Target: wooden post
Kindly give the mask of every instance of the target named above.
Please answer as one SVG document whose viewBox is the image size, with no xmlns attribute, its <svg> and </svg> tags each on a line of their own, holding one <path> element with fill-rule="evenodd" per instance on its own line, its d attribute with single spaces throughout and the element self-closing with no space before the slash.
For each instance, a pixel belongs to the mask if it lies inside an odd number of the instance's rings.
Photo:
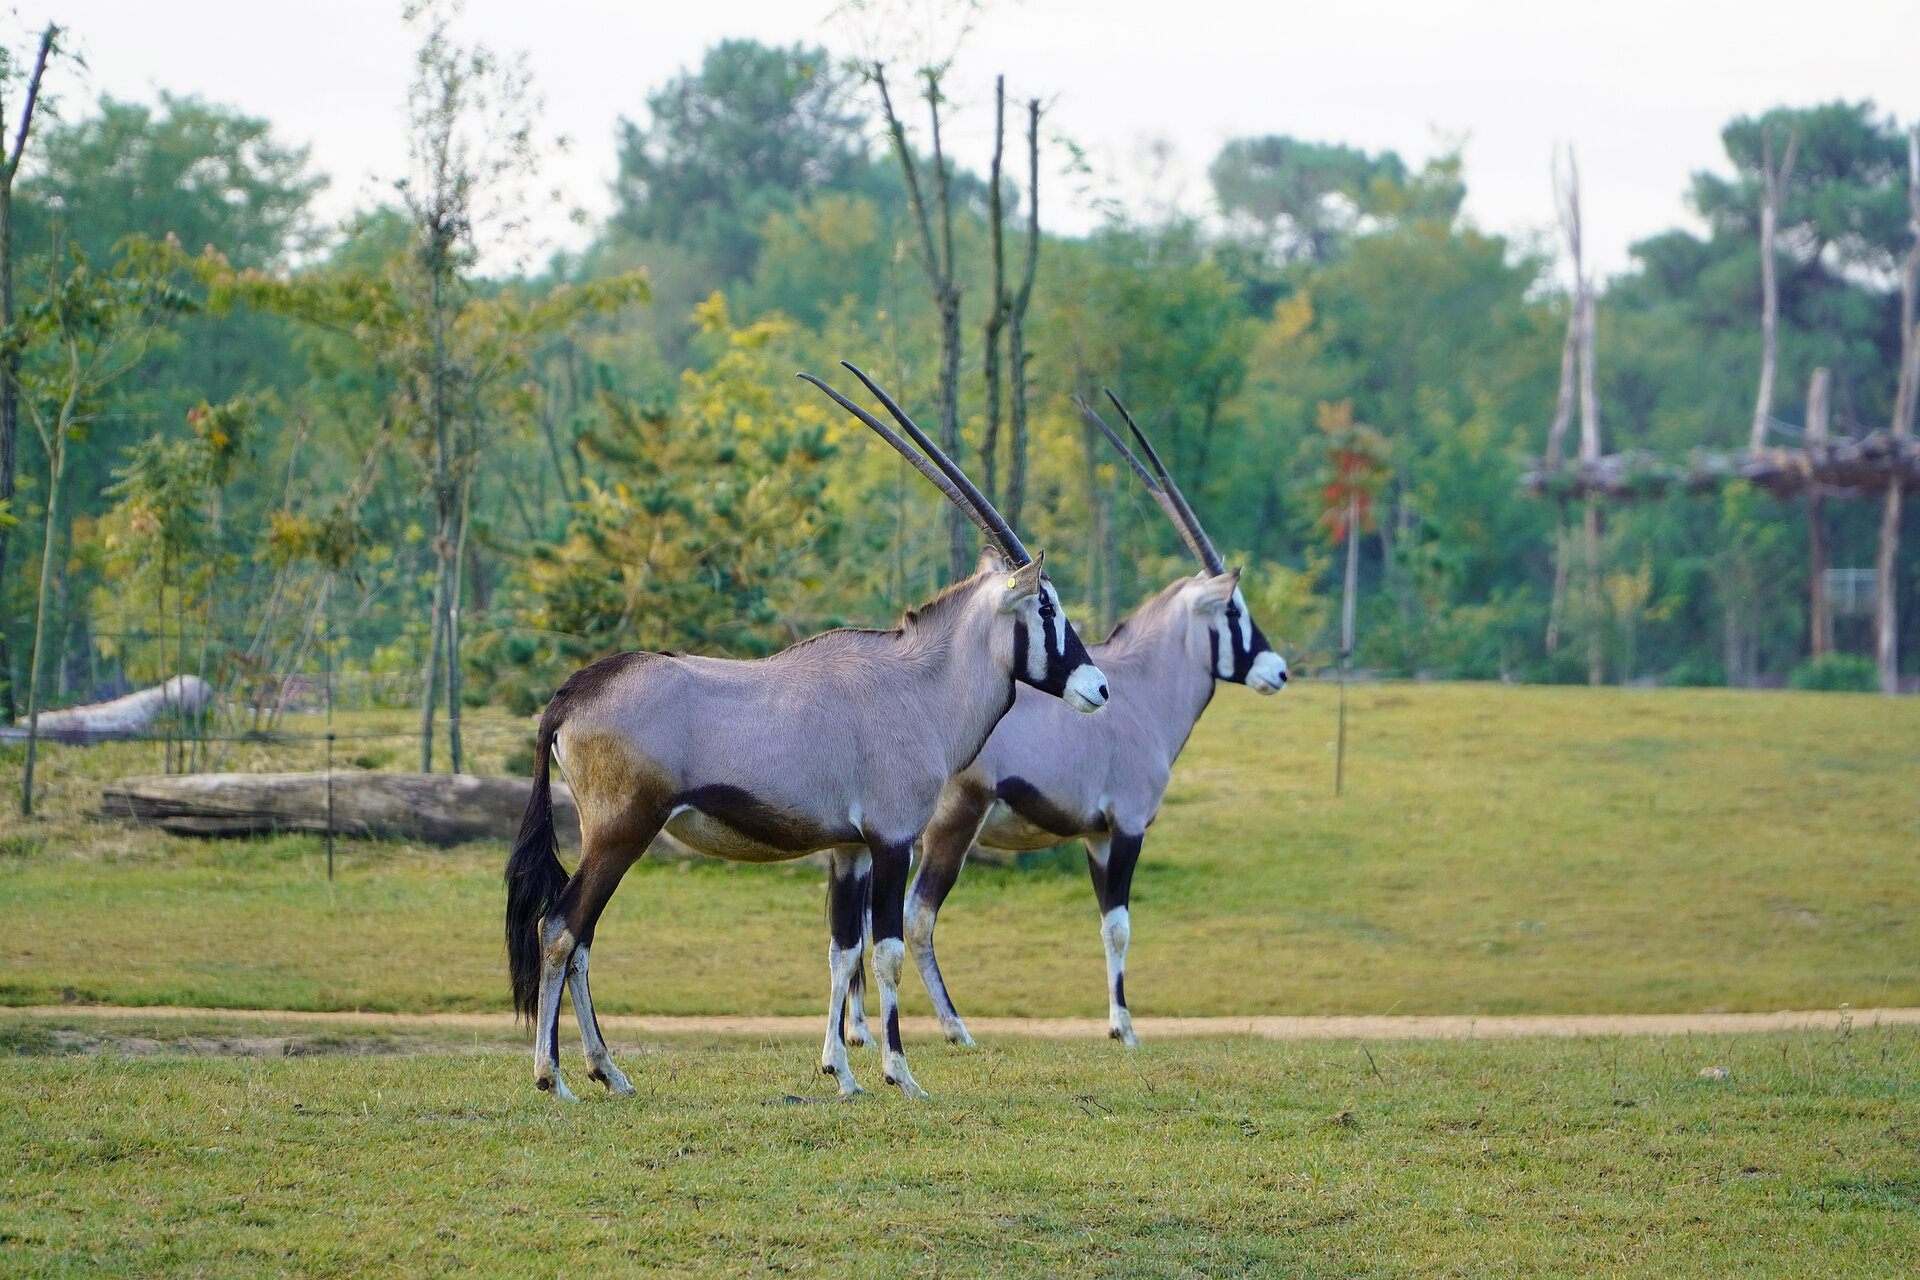
<svg viewBox="0 0 1920 1280">
<path fill-rule="evenodd" d="M 1755 452 L 1764 447 L 1772 403 L 1777 361 L 1778 288 L 1775 249 L 1778 218 L 1783 195 L 1792 173 L 1797 143 L 1797 130 L 1790 134 L 1785 154 L 1777 172 L 1773 164 L 1770 140 L 1763 125 L 1761 134 L 1763 187 L 1761 203 L 1760 245 L 1763 301 L 1762 324 L 1762 360 L 1759 386 L 1751 429 L 1749 448 Z"/>
<path fill-rule="evenodd" d="M 1833 625 L 1825 584 L 1825 574 L 1829 566 L 1829 541 L 1823 497 L 1818 487 L 1810 484 L 1808 492 L 1808 521 L 1810 541 L 1809 625 L 1811 657 L 1818 659 L 1833 650 Z M 1814 369 L 1809 385 L 1805 437 L 1805 445 L 1809 454 L 1825 447 L 1828 433 L 1831 374 L 1826 367 Z"/>
<path fill-rule="evenodd" d="M 1346 739 L 1346 688 L 1350 657 L 1354 644 L 1359 536 L 1359 495 L 1356 489 L 1349 492 L 1346 524 L 1347 560 L 1342 615 L 1342 638 L 1340 656 L 1339 710 L 1336 767 L 1336 797 L 1343 793 L 1345 743 Z"/>
<path fill-rule="evenodd" d="M 1920 375 L 1920 327 L 1916 327 L 1916 293 L 1920 288 L 1920 126 L 1909 133 L 1909 212 L 1914 241 L 1905 258 L 1901 278 L 1901 362 L 1891 434 L 1897 443 L 1910 438 Z M 1891 695 L 1898 692 L 1897 617 L 1897 564 L 1905 480 L 1897 468 L 1890 475 L 1884 503 L 1876 557 L 1875 651 L 1883 693 Z"/>
</svg>

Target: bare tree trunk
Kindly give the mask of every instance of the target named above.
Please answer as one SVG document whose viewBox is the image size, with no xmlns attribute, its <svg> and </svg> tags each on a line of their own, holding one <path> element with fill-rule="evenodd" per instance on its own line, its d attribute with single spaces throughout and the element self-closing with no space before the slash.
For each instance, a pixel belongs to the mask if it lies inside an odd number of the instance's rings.
<svg viewBox="0 0 1920 1280">
<path fill-rule="evenodd" d="M 1549 469 L 1556 469 L 1563 460 L 1564 440 L 1571 423 L 1575 404 L 1577 380 L 1577 364 L 1583 348 L 1581 336 L 1584 317 L 1585 278 L 1582 253 L 1581 216 L 1577 164 L 1570 146 L 1567 153 L 1568 174 L 1564 182 L 1560 179 L 1556 160 L 1555 182 L 1561 225 L 1567 241 L 1574 278 L 1573 289 L 1569 299 L 1568 325 L 1562 353 L 1559 394 L 1546 448 L 1545 463 Z"/>
<path fill-rule="evenodd" d="M 1600 582 L 1600 543 L 1602 527 L 1602 512 L 1597 500 L 1588 499 L 1585 514 L 1585 601 L 1587 617 L 1587 651 L 1589 684 L 1594 687 L 1603 683 L 1605 674 L 1603 628 L 1601 624 Z"/>
<path fill-rule="evenodd" d="M 1033 99 L 1028 102 L 1029 199 L 1026 253 L 1022 282 L 1011 301 L 1009 315 L 1009 359 L 1011 383 L 1011 452 L 1005 514 L 1012 528 L 1020 530 L 1026 485 L 1028 445 L 1027 378 L 1027 357 L 1024 344 L 1024 323 L 1034 287 L 1040 243 L 1038 203 L 1039 159 L 1038 128 L 1041 112 L 1040 100 Z"/>
<path fill-rule="evenodd" d="M 1585 337 L 1588 292 L 1584 268 L 1580 197 L 1577 161 L 1573 148 L 1567 148 L 1567 175 L 1562 181 L 1556 157 L 1554 178 L 1561 225 L 1567 242 L 1574 280 L 1561 362 L 1559 393 L 1545 453 L 1545 466 L 1556 470 L 1563 461 L 1566 435 L 1572 422 L 1576 401 L 1585 387 L 1580 370 L 1591 363 Z M 1549 655 L 1558 651 L 1570 568 L 1571 540 L 1567 531 L 1565 506 L 1561 503 L 1555 530 L 1553 585 L 1544 648 Z M 1587 458 L 1585 421 L 1589 416 L 1585 399 L 1581 398 L 1583 417 L 1581 459 Z"/>
<path fill-rule="evenodd" d="M 1833 628 L 1825 581 L 1830 559 L 1828 531 L 1823 497 L 1817 487 L 1809 487 L 1808 522 L 1810 541 L 1809 643 L 1811 657 L 1818 659 L 1833 649 Z M 1815 368 L 1809 384 L 1805 442 L 1809 452 L 1825 445 L 1828 433 L 1831 375 L 1827 367 Z"/>
<path fill-rule="evenodd" d="M 1901 281 L 1901 365 L 1891 434 L 1897 442 L 1910 438 L 1916 398 L 1920 398 L 1920 328 L 1916 324 L 1916 293 L 1920 291 L 1920 127 L 1909 132 L 1909 213 L 1915 240 L 1904 260 Z M 1876 556 L 1876 610 L 1875 617 L 1876 657 L 1883 694 L 1898 692 L 1897 613 L 1897 566 L 1904 492 L 1903 479 L 1897 471 L 1890 476 L 1884 503 Z"/>
<path fill-rule="evenodd" d="M 455 550 L 449 568 L 450 586 L 446 610 L 447 657 L 446 664 L 446 689 L 449 723 L 449 748 L 450 772 L 457 774 L 465 772 L 461 729 L 462 709 L 461 697 L 462 673 L 460 653 L 460 611 L 463 583 L 463 572 L 468 539 L 472 478 L 469 474 L 462 483 L 458 523 L 459 530 Z"/>
<path fill-rule="evenodd" d="M 1571 558 L 1570 535 L 1567 526 L 1565 504 L 1558 504 L 1555 532 L 1554 576 L 1547 628 L 1544 643 L 1545 651 L 1550 655 L 1557 652 L 1565 607 Z"/>
<path fill-rule="evenodd" d="M 439 663 L 447 581 L 446 560 L 439 556 L 436 564 L 427 651 L 423 675 L 422 711 L 420 725 L 420 773 L 432 773 L 433 728 L 439 680 Z"/>
<path fill-rule="evenodd" d="M 52 573 L 53 555 L 57 534 L 57 508 L 64 477 L 67 428 L 66 415 L 63 411 L 53 440 L 49 442 L 49 484 L 40 578 L 38 583 L 34 638 L 29 667 L 27 714 L 29 729 L 24 764 L 21 799 L 22 816 L 32 816 L 34 777 L 37 754 L 41 657 L 44 640 L 49 579 Z"/>
<path fill-rule="evenodd" d="M 12 190 L 32 124 L 44 71 L 60 28 L 50 23 L 43 33 L 27 89 L 11 152 L 0 156 L 0 329 L 11 330 L 16 318 L 12 245 L 13 229 Z M 15 493 L 20 352 L 10 347 L 0 357 L 0 508 L 10 503 Z M 12 668 L 11 645 L 4 608 L 9 527 L 0 522 L 0 714 L 11 723 L 17 714 Z M 0 142 L 4 142 L 4 119 L 0 117 Z"/>
<path fill-rule="evenodd" d="M 891 102 L 882 64 L 876 62 L 871 69 L 900 162 L 920 234 L 922 259 L 941 324 L 940 398 L 940 445 L 953 459 L 960 461 L 958 421 L 958 373 L 960 350 L 960 290 L 955 279 L 949 176 L 941 143 L 940 71 L 932 68 L 922 71 L 932 124 L 934 191 L 940 213 L 941 233 L 938 245 L 920 188 L 917 169 L 901 122 Z M 967 521 L 958 508 L 950 505 L 946 511 L 950 581 L 959 581 L 970 572 L 972 560 L 968 553 Z"/>
<path fill-rule="evenodd" d="M 1763 181 L 1760 228 L 1760 243 L 1763 301 L 1762 324 L 1762 356 L 1759 386 L 1751 428 L 1749 448 L 1756 451 L 1764 447 L 1772 404 L 1777 362 L 1778 287 L 1775 241 L 1782 196 L 1791 177 L 1797 143 L 1797 131 L 1791 134 L 1779 170 L 1774 169 L 1770 139 L 1762 129 Z"/>
<path fill-rule="evenodd" d="M 983 327 L 984 348 L 983 377 L 985 392 L 985 424 L 982 445 L 983 492 L 990 503 L 998 504 L 997 477 L 1001 399 L 1001 340 L 1010 304 L 1005 284 L 1004 253 L 1004 216 L 1002 204 L 1002 166 L 1004 135 L 1004 75 L 996 78 L 994 147 L 991 160 L 988 202 L 992 289 L 989 313 Z"/>
<path fill-rule="evenodd" d="M 1591 278 L 1583 278 L 1580 291 L 1580 409 L 1581 427 L 1580 458 L 1583 463 L 1595 462 L 1601 455 L 1601 431 L 1597 393 L 1596 342 L 1597 320 L 1596 294 Z M 1596 500 L 1588 500 L 1585 513 L 1586 611 L 1588 672 L 1589 684 L 1596 686 L 1604 682 L 1604 637 L 1600 615 L 1600 595 L 1602 510 Z"/>
</svg>

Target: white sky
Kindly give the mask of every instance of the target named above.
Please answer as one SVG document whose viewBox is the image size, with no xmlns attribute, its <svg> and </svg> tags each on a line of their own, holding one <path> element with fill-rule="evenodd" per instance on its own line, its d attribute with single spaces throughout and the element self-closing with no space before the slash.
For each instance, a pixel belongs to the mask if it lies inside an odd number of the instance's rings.
<svg viewBox="0 0 1920 1280">
<path fill-rule="evenodd" d="M 1273 133 L 1396 151 L 1413 163 L 1464 139 L 1469 216 L 1489 231 L 1523 235 L 1551 227 L 1550 153 L 1558 141 L 1579 147 L 1589 242 L 1602 273 L 1624 268 L 1630 241 L 1692 220 L 1682 200 L 1690 172 L 1723 163 L 1717 131 L 1731 117 L 1776 105 L 1870 98 L 1905 121 L 1920 117 L 1920 5 L 1908 0 L 1624 0 L 1577 6 L 1538 0 L 1297 2 L 1293 0 L 997 0 L 977 19 L 949 84 L 961 108 L 953 147 L 963 162 L 985 172 L 993 74 L 1006 72 L 1010 94 L 1051 99 L 1050 127 L 1085 146 L 1104 190 L 1135 207 L 1169 199 L 1204 208 L 1206 164 L 1227 137 Z M 67 26 L 88 67 L 61 66 L 53 83 L 72 111 L 101 92 L 148 101 L 161 89 L 198 95 L 272 120 L 283 142 L 311 144 L 314 166 L 333 180 L 320 209 L 329 218 L 380 197 L 406 164 L 402 114 L 413 38 L 401 21 L 399 0 L 59 0 L 29 0 L 8 18 L 16 46 L 52 16 Z M 863 20 L 834 15 L 839 0 L 694 0 L 671 4 L 583 0 L 469 0 L 461 32 L 502 52 L 526 51 L 551 131 L 572 138 L 571 150 L 546 164 L 541 180 L 593 215 L 608 209 L 616 118 L 643 114 L 645 95 L 725 36 L 824 43 L 838 55 L 859 52 Z M 1067 184 L 1043 170 L 1043 221 L 1060 231 L 1091 225 L 1085 201 L 1066 207 Z M 578 244 L 584 234 L 556 211 L 543 232 L 554 245 Z M 1174 159 L 1156 179 L 1149 156 L 1157 139 L 1172 142 Z M 916 14 L 943 0 L 907 0 Z"/>
</svg>

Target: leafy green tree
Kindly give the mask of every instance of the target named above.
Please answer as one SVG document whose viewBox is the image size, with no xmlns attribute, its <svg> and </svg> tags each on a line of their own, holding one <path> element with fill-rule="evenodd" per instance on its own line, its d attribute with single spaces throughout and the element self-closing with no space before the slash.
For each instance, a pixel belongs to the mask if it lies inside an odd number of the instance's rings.
<svg viewBox="0 0 1920 1280">
<path fill-rule="evenodd" d="M 647 98 L 648 123 L 621 120 L 614 228 L 628 236 L 691 246 L 712 266 L 714 284 L 743 279 L 751 273 L 759 251 L 761 230 L 771 215 L 791 213 L 815 193 L 827 190 L 857 191 L 874 184 L 862 139 L 864 120 L 850 105 L 850 83 L 821 47 L 775 48 L 749 40 L 727 40 L 709 49 L 698 72 L 686 72 Z"/>
<path fill-rule="evenodd" d="M 47 483 L 41 562 L 35 611 L 35 634 L 29 666 L 27 712 L 29 731 L 21 794 L 22 815 L 31 815 L 39 713 L 40 681 L 54 553 L 63 516 L 60 505 L 71 445 L 100 417 L 111 385 L 136 368 L 161 325 L 193 308 L 193 300 L 172 283 L 174 255 L 148 241 L 134 240 L 108 270 L 97 269 L 77 246 L 49 262 L 45 294 L 26 308 L 7 336 L 8 346 L 21 353 L 22 404 L 45 452 Z"/>
<path fill-rule="evenodd" d="M 527 621 L 536 634 L 565 638 L 547 658 L 570 666 L 634 646 L 759 656 L 803 638 L 820 618 L 828 571 L 824 556 L 837 530 L 836 514 L 821 501 L 832 456 L 830 406 L 792 376 L 788 322 L 764 320 L 735 329 L 718 294 L 695 317 L 703 337 L 724 347 L 710 369 L 685 372 L 676 404 L 637 404 L 604 388 L 605 423 L 582 442 L 605 470 L 605 480 L 589 480 L 564 541 L 536 556 L 529 569 L 536 593 Z"/>
</svg>

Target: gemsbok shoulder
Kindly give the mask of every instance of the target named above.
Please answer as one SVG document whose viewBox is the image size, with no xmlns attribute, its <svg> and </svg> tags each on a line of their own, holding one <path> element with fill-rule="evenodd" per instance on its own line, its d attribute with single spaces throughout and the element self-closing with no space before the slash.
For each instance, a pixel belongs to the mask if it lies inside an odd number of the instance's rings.
<svg viewBox="0 0 1920 1280">
<path fill-rule="evenodd" d="M 1130 938 L 1129 889 L 1146 830 L 1157 815 L 1177 757 L 1220 681 L 1238 682 L 1263 694 L 1276 693 L 1288 679 L 1287 665 L 1254 622 L 1239 586 L 1240 570 L 1229 571 L 1148 440 L 1119 400 L 1109 392 L 1152 466 L 1152 472 L 1084 401 L 1074 401 L 1132 466 L 1203 567 L 1196 576 L 1177 579 L 1122 622 L 1090 652 L 1112 685 L 1114 704 L 1097 719 L 1061 716 L 1054 701 L 1021 692 L 976 757 L 949 780 L 921 843 L 921 862 L 908 897 L 905 935 L 949 1041 L 974 1043 L 944 986 L 933 944 L 937 916 L 974 844 L 999 851 L 1036 851 L 1079 837 L 1085 843 L 1107 962 L 1110 1036 L 1137 1045 L 1124 988 L 1125 960 Z"/>
<path fill-rule="evenodd" d="M 963 473 L 872 380 L 846 364 L 911 438 L 912 444 L 815 377 L 801 375 L 892 445 L 976 524 L 1004 557 L 1004 567 L 955 583 L 890 630 L 846 629 L 824 632 L 763 660 L 725 660 L 674 653 L 626 652 L 575 672 L 553 696 L 537 728 L 533 793 L 507 871 L 506 940 L 516 1009 L 534 1019 L 534 1077 L 537 1087 L 571 1100 L 558 1072 L 558 1024 L 562 987 L 571 995 L 592 1077 L 614 1094 L 634 1093 L 599 1033 L 589 990 L 589 955 L 596 924 L 623 876 L 662 828 L 702 853 L 734 861 L 775 862 L 830 850 L 828 894 L 830 997 L 821 1066 L 844 1095 L 861 1092 L 849 1068 L 842 1025 L 849 982 L 861 959 L 869 902 L 874 966 L 884 1012 L 883 1076 L 910 1097 L 925 1097 L 908 1069 L 899 1034 L 897 989 L 904 963 L 903 914 L 913 841 L 931 820 L 946 780 L 972 760 L 1015 699 L 1016 681 L 1078 713 L 1096 711 L 1108 701 L 1108 684 L 1073 631 L 1043 567 Z M 580 861 L 570 877 L 556 856 L 549 767 L 551 755 L 571 785 L 582 829 Z"/>
</svg>

